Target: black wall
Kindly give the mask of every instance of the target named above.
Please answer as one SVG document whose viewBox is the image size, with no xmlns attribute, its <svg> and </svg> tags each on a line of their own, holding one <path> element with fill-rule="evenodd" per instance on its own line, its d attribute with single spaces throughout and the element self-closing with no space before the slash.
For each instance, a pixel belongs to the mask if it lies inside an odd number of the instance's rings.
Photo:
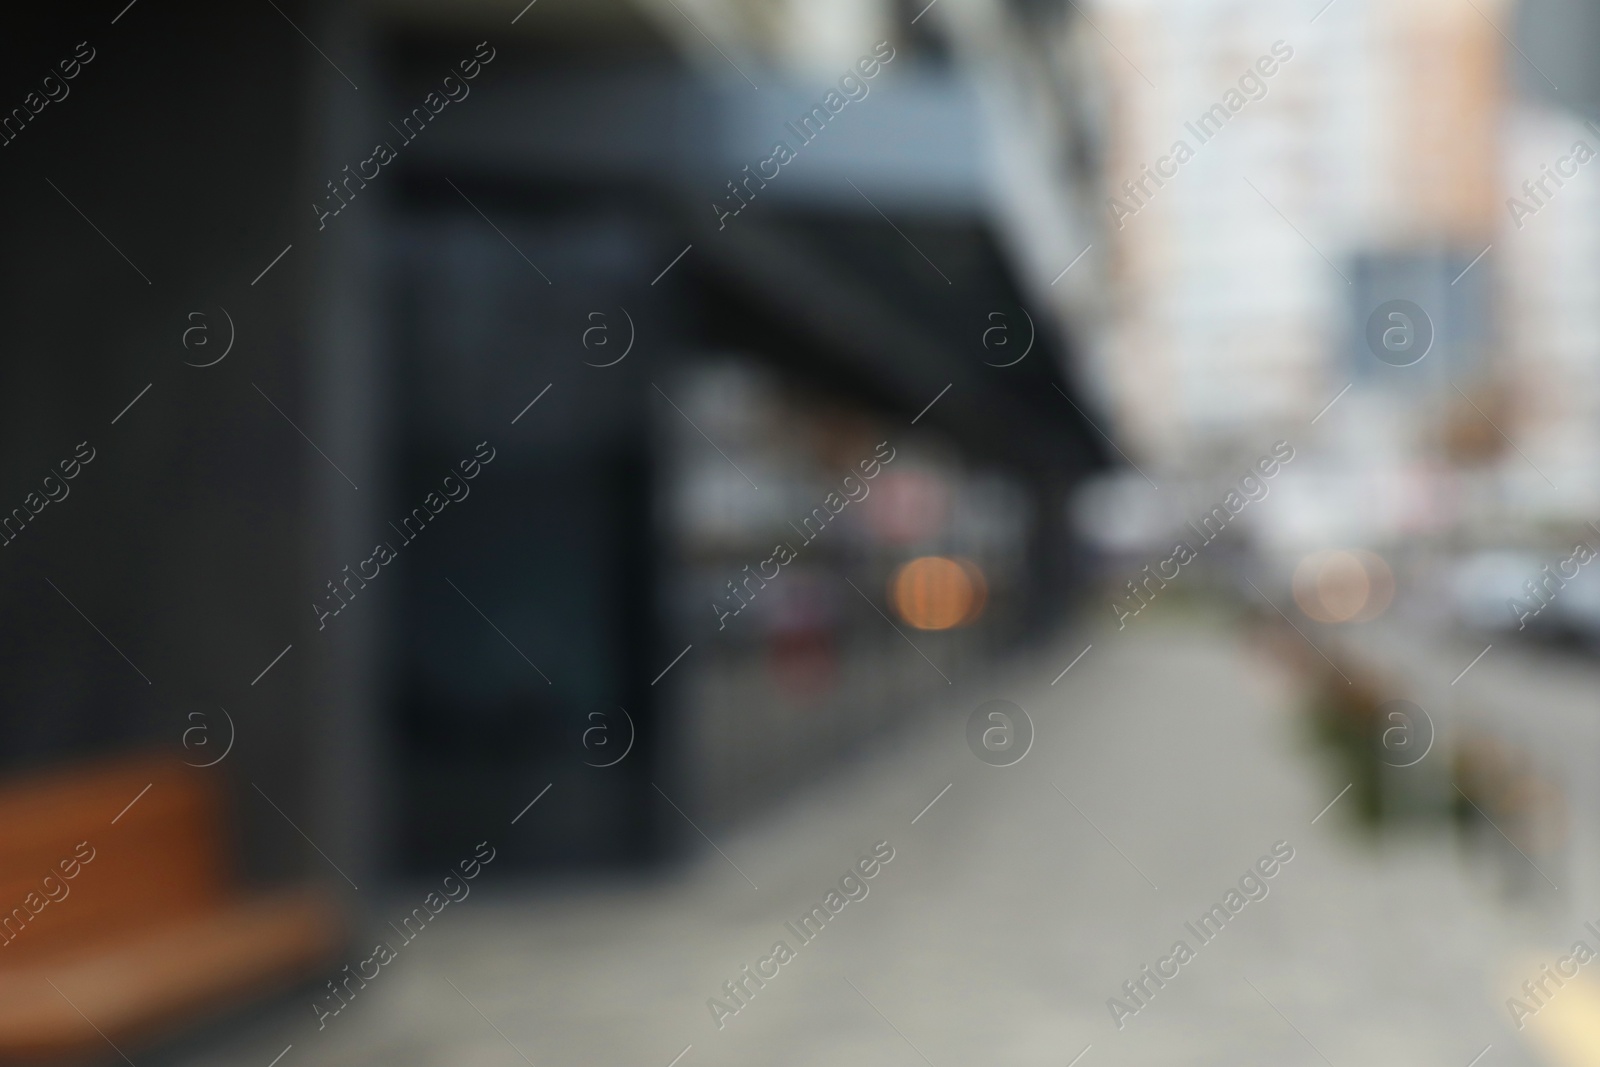
<svg viewBox="0 0 1600 1067">
<path fill-rule="evenodd" d="M 307 64 L 321 62 L 278 12 L 143 0 L 120 14 L 126 0 L 9 11 L 0 43 L 0 107 L 15 108 L 83 41 L 95 56 L 0 154 L 0 507 L 15 508 L 84 440 L 96 457 L 0 553 L 0 766 L 12 769 L 140 745 L 179 746 L 191 712 L 208 712 L 215 753 L 225 741 L 224 706 L 237 724 L 238 743 L 217 770 L 232 780 L 254 871 L 279 872 L 307 866 L 305 844 L 247 786 L 255 779 L 289 812 L 304 814 L 306 722 L 316 711 L 304 660 L 292 651 L 254 688 L 250 682 L 288 643 L 302 644 L 304 606 L 285 591 L 309 586 L 303 554 L 308 492 L 305 442 L 252 386 L 253 382 L 298 422 L 305 407 L 305 321 L 298 311 L 307 260 L 299 246 L 254 287 L 250 282 L 290 241 L 305 134 Z M 228 333 L 223 306 L 238 329 L 233 351 L 215 367 L 187 367 L 220 356 Z M 284 11 L 304 21 L 299 5 L 285 1 Z"/>
</svg>

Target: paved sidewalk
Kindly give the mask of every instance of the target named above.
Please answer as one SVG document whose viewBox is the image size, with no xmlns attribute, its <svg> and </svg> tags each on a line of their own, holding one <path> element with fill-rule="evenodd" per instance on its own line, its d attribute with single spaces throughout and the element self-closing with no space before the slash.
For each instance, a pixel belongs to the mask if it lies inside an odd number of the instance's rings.
<svg viewBox="0 0 1600 1067">
<path fill-rule="evenodd" d="M 1341 787 L 1303 738 L 1292 679 L 1227 624 L 1150 620 L 1127 628 L 1072 635 L 1036 661 L 1011 667 L 1002 687 L 954 689 L 949 703 L 891 751 L 848 765 L 780 810 L 732 830 L 705 826 L 727 858 L 705 844 L 690 867 L 654 884 L 590 884 L 529 894 L 488 867 L 465 903 L 452 906 L 321 1033 L 309 1005 L 269 1012 L 182 1067 L 263 1067 L 292 1042 L 279 1067 L 493 1065 L 666 1067 L 689 1045 L 680 1067 L 1033 1064 L 1077 1067 L 1225 1064 L 1464 1067 L 1491 1044 L 1479 1067 L 1545 1064 L 1508 1024 L 1504 1001 L 1524 976 L 1509 970 L 1545 933 L 1541 919 L 1511 912 L 1461 864 L 1453 842 L 1439 834 L 1374 846 L 1353 832 L 1336 805 L 1312 825 Z M 966 749 L 967 714 L 991 697 L 1019 702 L 1038 726 L 1033 750 L 1013 768 L 988 767 Z M 809 945 L 786 930 L 882 839 L 895 854 Z M 1295 853 L 1266 883 L 1270 894 L 1243 907 L 1207 945 L 1188 930 L 1281 840 Z M 1105 1003 L 1182 938 L 1195 953 L 1119 1032 Z M 719 1031 L 706 1004 L 782 939 L 797 952 Z M 529 817 L 561 818 L 561 798 L 552 792 Z M 1053 686 L 1049 683 L 1092 640 L 1094 648 Z M 401 895 L 388 911 L 396 918 L 414 902 Z"/>
</svg>

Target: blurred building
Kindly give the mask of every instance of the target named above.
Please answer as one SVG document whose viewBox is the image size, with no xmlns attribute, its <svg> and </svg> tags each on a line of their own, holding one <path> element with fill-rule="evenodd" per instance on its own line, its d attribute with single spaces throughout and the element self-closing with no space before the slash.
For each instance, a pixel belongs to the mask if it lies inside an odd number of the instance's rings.
<svg viewBox="0 0 1600 1067">
<path fill-rule="evenodd" d="M 1555 25 L 1577 26 L 1572 11 L 1519 20 L 1513 5 L 1342 2 L 1309 12 L 1248 4 L 1171 5 L 1128 0 L 1085 9 L 1102 36 L 1096 61 L 1110 87 L 1101 204 L 1113 298 L 1103 343 L 1090 346 L 1096 382 L 1109 393 L 1118 433 L 1138 463 L 1206 484 L 1169 509 L 1172 526 L 1201 506 L 1206 490 L 1277 437 L 1293 441 L 1306 455 L 1281 507 L 1265 511 L 1252 523 L 1261 542 L 1292 555 L 1329 544 L 1393 545 L 1419 536 L 1443 545 L 1540 544 L 1593 512 L 1597 389 L 1593 358 L 1596 204 L 1574 158 L 1577 141 L 1600 147 L 1579 111 L 1584 74 Z M 1397 299 L 1421 308 L 1419 359 L 1379 358 L 1372 323 Z M 1505 33 L 1532 26 L 1536 59 L 1509 43 Z M 1573 90 L 1555 93 L 1546 66 Z M 1545 177 L 1564 158 L 1566 179 Z"/>
<path fill-rule="evenodd" d="M 249 868 L 265 876 L 323 866 L 284 815 L 350 874 L 432 869 L 493 832 L 511 867 L 628 862 L 671 853 L 696 819 L 734 819 L 806 779 L 967 672 L 1048 631 L 1065 607 L 1080 570 L 1064 503 L 1106 456 L 1070 367 L 1069 299 L 1039 274 L 1060 252 L 996 209 L 997 178 L 985 147 L 994 127 L 975 64 L 948 47 L 946 31 L 887 5 L 757 5 L 541 2 L 535 6 L 390 4 L 265 8 L 259 22 L 175 12 L 40 15 L 10 65 L 22 71 L 85 38 L 99 51 L 71 98 L 12 147 L 11 200 L 51 206 L 17 222 L 7 259 L 40 299 L 14 322 L 16 344 L 73 357 L 13 365 L 8 385 L 49 418 L 8 424 L 18 474 L 58 459 L 60 426 L 82 422 L 100 453 L 52 531 L 11 548 L 11 617 L 48 620 L 10 644 L 15 711 L 4 722 L 10 763 L 62 760 L 94 750 L 179 746 L 192 711 L 228 708 L 239 742 L 225 763 Z M 139 134 L 117 125 L 133 108 L 167 109 L 166 57 L 223 47 L 250 62 L 207 61 L 214 95 L 186 97 L 177 120 Z M 517 816 L 548 786 L 563 817 Z M 196 321 L 218 330 L 204 360 L 189 350 Z M 210 101 L 242 97 L 260 110 L 221 114 Z M 208 160 L 202 189 L 177 160 Z M 225 317 L 238 344 L 215 363 Z M 184 667 L 198 646 L 215 675 Z M 81 310 L 58 294 L 91 290 Z M 793 561 L 767 562 L 785 540 Z"/>
</svg>

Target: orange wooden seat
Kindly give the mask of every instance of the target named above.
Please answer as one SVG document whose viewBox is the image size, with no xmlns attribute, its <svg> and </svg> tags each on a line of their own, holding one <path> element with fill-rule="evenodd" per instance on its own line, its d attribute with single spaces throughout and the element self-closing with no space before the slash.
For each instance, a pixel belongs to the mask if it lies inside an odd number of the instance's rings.
<svg viewBox="0 0 1600 1067">
<path fill-rule="evenodd" d="M 232 885 L 226 860 L 222 797 L 213 771 L 195 771 L 168 757 L 139 757 L 34 775 L 0 786 L 0 1062 L 24 1062 L 109 1053 L 108 1041 L 120 1046 L 161 1035 L 302 976 L 331 956 L 342 934 L 339 911 L 323 893 L 307 889 L 245 897 Z"/>
</svg>

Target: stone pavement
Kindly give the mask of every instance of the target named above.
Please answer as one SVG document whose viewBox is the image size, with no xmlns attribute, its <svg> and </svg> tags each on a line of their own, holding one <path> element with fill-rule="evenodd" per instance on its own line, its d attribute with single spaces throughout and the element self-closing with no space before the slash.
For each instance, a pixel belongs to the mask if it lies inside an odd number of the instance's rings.
<svg viewBox="0 0 1600 1067">
<path fill-rule="evenodd" d="M 1532 950 L 1553 960 L 1572 939 L 1541 914 L 1512 910 L 1462 862 L 1453 841 L 1439 833 L 1371 843 L 1333 808 L 1313 822 L 1344 785 L 1310 747 L 1295 707 L 1297 681 L 1225 621 L 1153 617 L 1128 627 L 1069 633 L 1038 657 L 1010 665 L 991 683 L 957 684 L 946 702 L 880 751 L 847 764 L 782 807 L 731 828 L 703 825 L 726 857 L 700 841 L 688 866 L 656 880 L 521 886 L 486 868 L 467 902 L 452 906 L 321 1033 L 307 997 L 262 1012 L 171 1061 L 184 1067 L 265 1067 L 292 1042 L 279 1067 L 461 1067 L 630 1065 L 680 1067 L 1013 1064 L 1095 1067 L 1194 1065 L 1466 1066 L 1488 1046 L 1479 1067 L 1548 1064 L 1509 1024 L 1504 1002 L 1524 976 L 1512 970 Z M 1014 767 L 988 767 L 966 748 L 967 715 L 988 698 L 1012 699 L 1029 711 L 1038 732 L 1031 752 Z M 787 930 L 881 840 L 895 855 L 808 945 Z M 1281 840 L 1294 854 L 1207 944 L 1188 930 Z M 1181 938 L 1194 952 L 1119 1032 L 1105 1003 L 1168 953 Z M 706 1003 L 765 956 L 781 938 L 796 951 L 719 1031 Z M 422 886 L 379 907 L 371 939 L 422 897 Z M 552 792 L 526 817 L 561 818 L 561 798 Z M 1094 648 L 1053 686 L 1050 681 L 1091 641 Z"/>
</svg>

